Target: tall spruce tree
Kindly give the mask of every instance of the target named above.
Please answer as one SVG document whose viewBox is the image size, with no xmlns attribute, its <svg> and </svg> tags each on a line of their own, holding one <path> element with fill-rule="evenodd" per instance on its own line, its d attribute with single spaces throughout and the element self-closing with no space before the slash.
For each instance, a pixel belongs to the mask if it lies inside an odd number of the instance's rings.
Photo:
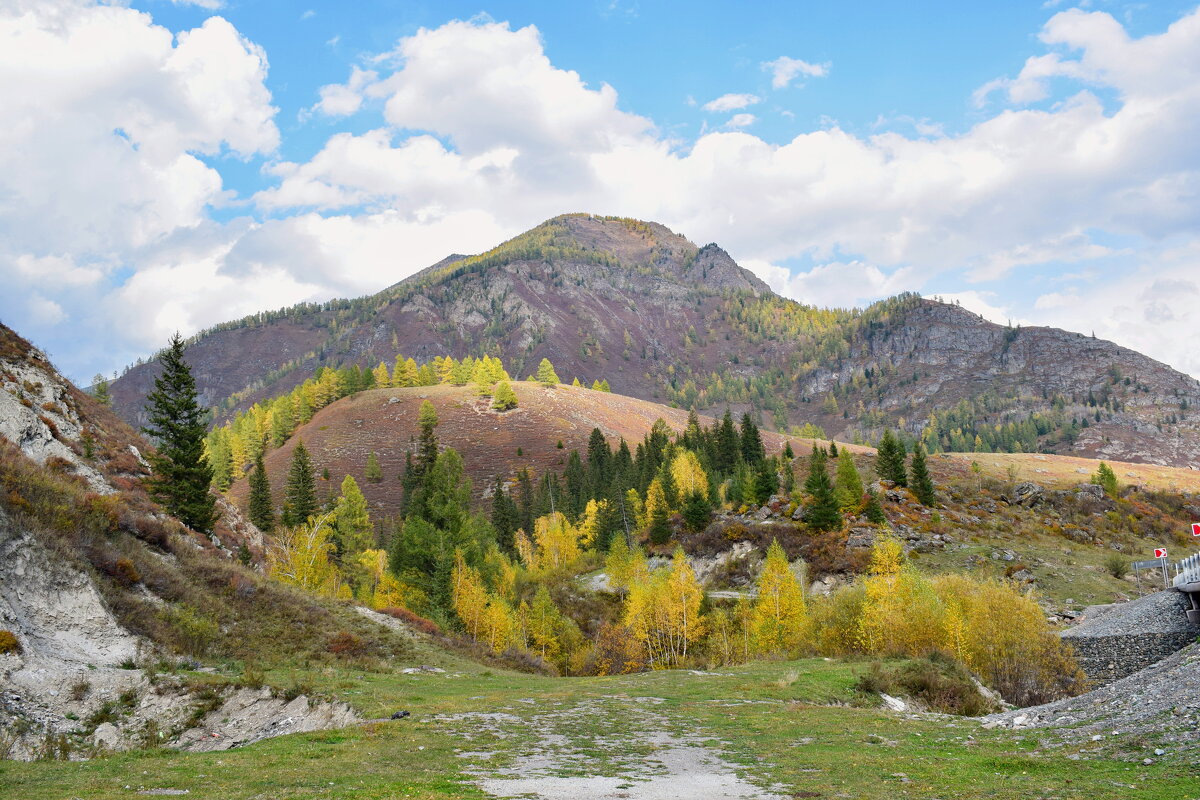
<svg viewBox="0 0 1200 800">
<path fill-rule="evenodd" d="M 497 477 L 493 493 L 493 499 L 490 520 L 496 532 L 497 545 L 506 553 L 514 552 L 514 535 L 520 524 L 520 515 L 515 503 L 504 487 L 499 477 Z"/>
<path fill-rule="evenodd" d="M 765 457 L 765 450 L 758 427 L 750 413 L 746 412 L 743 416 L 741 422 L 741 439 L 740 444 L 743 460 L 750 465 L 758 465 Z"/>
<path fill-rule="evenodd" d="M 849 451 L 839 458 L 836 473 L 836 491 L 840 508 L 844 511 L 855 513 L 861 508 L 864 491 L 863 484 Z"/>
<path fill-rule="evenodd" d="M 154 379 L 154 390 L 149 394 L 147 410 L 149 425 L 143 430 L 155 439 L 157 450 L 150 458 L 154 474 L 148 482 L 149 493 L 170 513 L 189 526 L 203 532 L 210 532 L 216 519 L 215 497 L 209 492 L 214 473 L 204 454 L 206 412 L 198 405 L 196 385 L 190 369 L 183 356 L 184 343 L 177 332 L 160 356 L 161 373 Z"/>
<path fill-rule="evenodd" d="M 877 452 L 876 471 L 880 478 L 890 481 L 899 486 L 907 486 L 907 476 L 905 468 L 905 458 L 906 454 L 904 445 L 893 433 L 890 429 L 886 429 L 878 445 Z"/>
<path fill-rule="evenodd" d="M 922 444 L 916 444 L 911 461 L 911 478 L 910 485 L 919 502 L 924 506 L 931 507 L 936 504 L 936 493 L 933 481 L 928 470 L 925 450 Z"/>
<path fill-rule="evenodd" d="M 248 513 L 250 521 L 263 532 L 270 532 L 275 526 L 275 516 L 269 479 L 265 469 L 261 450 L 255 460 L 254 467 L 248 478 L 249 486 Z"/>
<path fill-rule="evenodd" d="M 305 524 L 311 516 L 316 514 L 318 507 L 314 470 L 309 454 L 302 441 L 299 441 L 294 452 L 285 486 L 284 503 L 281 519 L 284 525 L 290 527 Z"/>
<path fill-rule="evenodd" d="M 731 411 L 727 408 L 716 431 L 715 466 L 718 473 L 722 475 L 728 475 L 732 474 L 740 456 L 740 444 L 734 424 Z"/>
<path fill-rule="evenodd" d="M 805 489 L 812 499 L 805 511 L 804 521 L 812 528 L 821 531 L 834 530 L 842 526 L 842 517 L 833 485 L 826 469 L 827 455 L 823 449 L 818 449 L 814 443 L 813 454 L 810 460 L 810 471 L 805 484 Z"/>
</svg>

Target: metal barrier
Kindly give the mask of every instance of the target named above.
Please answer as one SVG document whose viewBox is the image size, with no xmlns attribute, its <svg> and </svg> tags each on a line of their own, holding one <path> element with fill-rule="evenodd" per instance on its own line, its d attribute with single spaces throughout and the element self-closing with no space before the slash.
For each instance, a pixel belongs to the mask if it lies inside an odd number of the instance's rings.
<svg viewBox="0 0 1200 800">
<path fill-rule="evenodd" d="M 1177 562 L 1174 566 L 1175 576 L 1172 582 L 1173 587 L 1182 591 L 1195 592 L 1200 591 L 1200 554 L 1195 554 Z"/>
</svg>

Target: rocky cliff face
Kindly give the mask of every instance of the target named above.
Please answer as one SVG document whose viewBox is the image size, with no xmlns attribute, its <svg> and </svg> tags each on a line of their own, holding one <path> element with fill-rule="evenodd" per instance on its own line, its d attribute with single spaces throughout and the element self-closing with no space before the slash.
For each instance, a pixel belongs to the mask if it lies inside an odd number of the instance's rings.
<svg viewBox="0 0 1200 800">
<path fill-rule="evenodd" d="M 293 309 L 231 323 L 200 336 L 187 350 L 205 401 L 219 406 L 219 416 L 292 388 L 322 366 L 391 364 L 398 352 L 421 361 L 440 355 L 500 354 L 515 377 L 528 375 L 545 356 L 565 380 L 607 379 L 614 392 L 719 414 L 726 408 L 760 410 L 767 427 L 814 422 L 844 440 L 876 437 L 885 426 L 900 426 L 919 436 L 933 416 L 954 411 L 964 399 L 975 406 L 949 429 L 962 432 L 953 449 L 972 449 L 976 429 L 1023 421 L 1032 413 L 1053 416 L 1027 448 L 1200 468 L 1200 384 L 1166 366 L 1113 344 L 1049 328 L 1014 329 L 996 325 L 955 306 L 904 296 L 861 311 L 822 311 L 778 297 L 714 243 L 700 248 L 659 224 L 587 215 L 558 217 L 478 257 L 452 256 L 370 298 Z M 157 367 L 151 362 L 132 369 L 112 386 L 117 410 L 136 423 Z M 948 433 L 937 447 L 951 449 Z"/>
</svg>

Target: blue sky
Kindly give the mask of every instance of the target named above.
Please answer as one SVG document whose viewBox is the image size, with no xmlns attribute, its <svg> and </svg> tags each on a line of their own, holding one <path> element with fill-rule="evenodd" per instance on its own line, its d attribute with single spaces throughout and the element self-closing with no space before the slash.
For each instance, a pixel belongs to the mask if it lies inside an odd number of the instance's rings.
<svg viewBox="0 0 1200 800">
<path fill-rule="evenodd" d="M 655 218 L 698 242 L 717 241 L 782 293 L 818 305 L 861 305 L 902 290 L 952 298 L 992 319 L 1092 331 L 1200 376 L 1200 357 L 1175 334 L 1199 299 L 1200 19 L 1194 3 L 711 3 L 595 2 L 563 3 L 141 1 L 111 7 L 86 0 L 14 0 L 0 12 L 0 175 L 0 274 L 12 289 L 0 298 L 0 318 L 40 343 L 74 378 L 85 379 L 152 351 L 176 328 L 186 333 L 262 308 L 375 291 L 451 252 L 479 251 L 558 212 L 581 210 Z"/>
</svg>

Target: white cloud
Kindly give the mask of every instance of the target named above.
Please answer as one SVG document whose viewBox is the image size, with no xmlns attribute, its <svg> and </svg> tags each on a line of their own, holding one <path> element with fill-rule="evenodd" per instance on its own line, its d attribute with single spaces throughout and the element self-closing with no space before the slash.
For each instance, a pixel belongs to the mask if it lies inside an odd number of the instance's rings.
<svg viewBox="0 0 1200 800">
<path fill-rule="evenodd" d="M 772 88 L 781 89 L 788 87 L 799 76 L 814 77 L 827 77 L 831 65 L 829 63 L 817 64 L 784 56 L 782 56 L 772 61 L 765 62 L 761 65 L 763 69 L 772 73 Z"/>
<path fill-rule="evenodd" d="M 716 113 L 724 112 L 741 109 L 761 102 L 761 98 L 752 94 L 737 94 L 730 93 L 721 96 L 703 105 L 703 110 Z"/>
<path fill-rule="evenodd" d="M 938 293 L 932 296 L 944 302 L 955 303 L 993 323 L 1004 325 L 1008 323 L 1026 325 L 1027 321 L 1014 315 L 1007 306 L 999 304 L 997 292 L 969 290 L 960 292 L 946 293 Z"/>
<path fill-rule="evenodd" d="M 272 162 L 266 171 L 277 183 L 254 196 L 255 210 L 271 220 L 212 223 L 206 208 L 227 201 L 219 175 L 198 156 L 226 151 L 243 158 L 270 155 L 279 141 L 264 80 L 266 56 L 218 16 L 178 39 L 127 7 L 76 5 L 57 28 L 35 13 L 0 16 L 0 195 L 18 199 L 0 221 L 0 273 L 24 287 L 38 268 L 64 276 L 62 292 L 43 295 L 85 324 L 122 324 L 126 343 L 155 346 L 171 324 L 187 332 L 250 310 L 380 288 L 454 251 L 479 251 L 558 212 L 581 210 L 656 219 L 700 241 L 717 241 L 781 291 L 810 303 L 847 305 L 905 290 L 923 291 L 943 274 L 966 275 L 980 286 L 955 298 L 987 315 L 1019 306 L 994 282 L 1015 271 L 1074 262 L 1074 273 L 1132 255 L 1109 242 L 1197 242 L 1200 184 L 1200 11 L 1188 14 L 1160 35 L 1133 39 L 1110 16 L 1071 10 L 1052 17 L 1041 34 L 1053 57 L 1036 56 L 1001 89 L 1020 107 L 1054 79 L 1086 86 L 1049 109 L 1004 108 L 957 135 L 922 119 L 915 138 L 894 131 L 859 137 L 832 123 L 776 145 L 741 129 L 707 130 L 690 143 L 665 136 L 649 119 L 620 108 L 616 90 L 550 63 L 537 30 L 484 20 L 449 23 L 404 37 L 393 51 L 351 71 L 345 84 L 324 88 L 315 109 L 331 118 L 382 111 L 372 130 L 336 133 L 307 161 Z M 1148 292 L 1162 276 L 1147 267 L 1122 279 L 1120 294 L 1063 284 L 1034 311 L 1067 325 L 1076 295 L 1112 318 L 1112 337 L 1180 366 L 1196 363 L 1185 342 L 1153 334 L 1147 308 L 1183 313 L 1171 298 Z M 115 264 L 135 273 L 92 311 L 78 297 L 111 282 Z M 1183 282 L 1188 268 L 1164 255 L 1155 262 Z M 772 265 L 802 261 L 818 265 L 796 273 Z M 1089 88 L 1111 89 L 1118 99 L 1106 106 Z M 143 325 L 130 306 L 153 318 Z"/>
<path fill-rule="evenodd" d="M 754 124 L 757 120 L 755 115 L 748 113 L 739 113 L 730 118 L 725 124 L 725 127 L 731 129 L 740 129 L 748 127 Z"/>
<path fill-rule="evenodd" d="M 182 6 L 193 5 L 208 10 L 218 10 L 224 6 L 223 0 L 170 0 L 175 5 L 184 5 Z"/>
</svg>

